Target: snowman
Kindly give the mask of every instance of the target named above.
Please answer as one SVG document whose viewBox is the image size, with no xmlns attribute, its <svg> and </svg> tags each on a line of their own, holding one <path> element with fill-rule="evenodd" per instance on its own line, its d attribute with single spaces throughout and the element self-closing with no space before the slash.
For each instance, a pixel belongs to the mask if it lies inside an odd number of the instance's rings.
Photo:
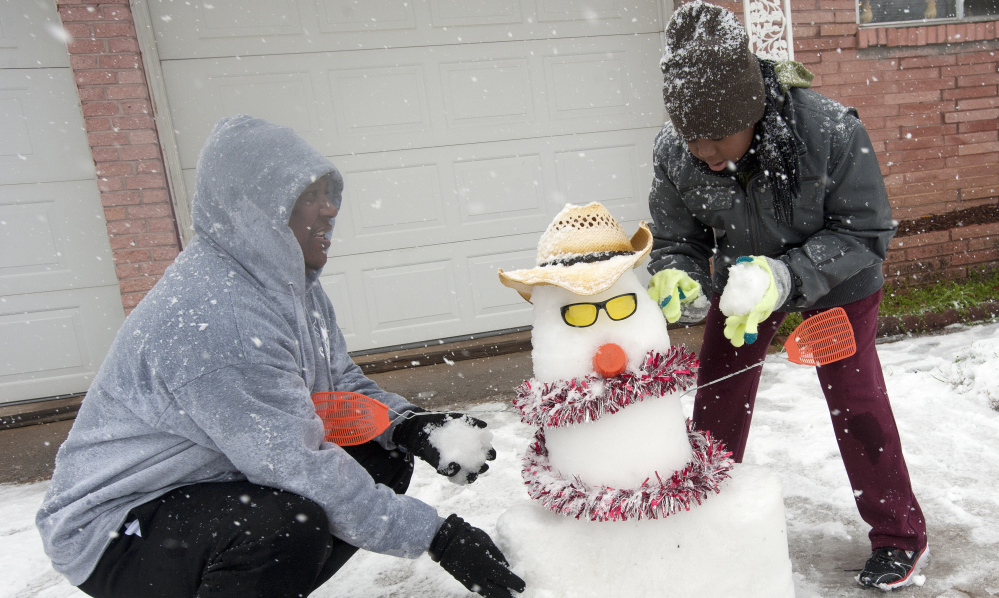
<svg viewBox="0 0 999 598">
<path fill-rule="evenodd" d="M 548 598 L 602 596 L 786 598 L 794 595 L 788 553 L 780 478 L 763 467 L 734 464 L 724 446 L 705 432 L 695 430 L 683 414 L 681 396 L 695 385 L 697 358 L 684 347 L 671 345 L 663 314 L 634 272 L 652 249 L 652 235 L 644 222 L 630 238 L 603 205 L 595 202 L 584 206 L 565 205 L 538 241 L 537 268 L 498 273 L 501 281 L 533 304 L 533 378 L 518 386 L 515 403 L 523 422 L 538 428 L 524 458 L 523 476 L 530 499 L 507 510 L 497 522 L 498 541 L 514 568 L 523 574 L 530 595 Z"/>
</svg>

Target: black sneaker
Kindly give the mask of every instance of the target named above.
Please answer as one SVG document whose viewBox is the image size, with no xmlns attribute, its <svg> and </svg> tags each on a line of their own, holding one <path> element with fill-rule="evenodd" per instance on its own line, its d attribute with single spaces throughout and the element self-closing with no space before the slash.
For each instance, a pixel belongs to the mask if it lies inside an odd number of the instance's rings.
<svg viewBox="0 0 999 598">
<path fill-rule="evenodd" d="M 867 561 L 863 570 L 856 579 L 863 586 L 874 587 L 887 591 L 912 584 L 929 557 L 928 546 L 919 551 L 907 551 L 891 547 L 882 547 L 874 550 L 871 556 Z"/>
</svg>

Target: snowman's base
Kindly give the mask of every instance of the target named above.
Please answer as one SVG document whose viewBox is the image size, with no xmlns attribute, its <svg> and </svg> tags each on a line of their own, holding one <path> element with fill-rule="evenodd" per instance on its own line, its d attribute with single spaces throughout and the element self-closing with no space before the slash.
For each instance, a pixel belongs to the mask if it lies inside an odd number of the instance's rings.
<svg viewBox="0 0 999 598">
<path fill-rule="evenodd" d="M 497 521 L 497 542 L 514 569 L 528 584 L 523 598 L 574 598 L 615 596 L 669 598 L 793 598 L 794 592 L 786 533 L 785 516 L 780 478 L 768 468 L 739 464 L 730 471 L 731 479 L 723 483 L 719 494 L 709 496 L 703 503 L 659 520 L 615 522 L 581 521 L 553 512 L 535 501 L 526 501 L 505 511 Z"/>
</svg>

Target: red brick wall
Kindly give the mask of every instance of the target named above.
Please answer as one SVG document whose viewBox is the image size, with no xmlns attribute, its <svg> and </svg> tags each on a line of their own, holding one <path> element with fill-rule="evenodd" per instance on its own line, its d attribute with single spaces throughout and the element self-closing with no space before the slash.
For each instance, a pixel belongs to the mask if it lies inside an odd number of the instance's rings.
<svg viewBox="0 0 999 598">
<path fill-rule="evenodd" d="M 792 21 L 794 25 L 795 57 L 816 75 L 812 88 L 846 105 L 856 107 L 874 143 L 896 220 L 909 220 L 928 214 L 940 214 L 996 202 L 999 191 L 999 47 L 995 22 L 909 28 L 885 27 L 858 28 L 855 0 L 792 0 Z M 972 226 L 894 240 L 884 274 L 892 281 L 918 281 L 929 276 L 964 277 L 969 269 L 994 268 L 999 261 L 999 225 Z"/>
<path fill-rule="evenodd" d="M 901 29 L 879 27 L 857 31 L 854 0 L 797 0 L 792 3 L 796 58 L 816 74 L 814 89 L 845 104 L 856 107 L 874 144 L 897 219 L 912 219 L 927 214 L 938 214 L 992 202 L 999 193 L 999 93 L 999 44 L 995 40 L 995 26 L 988 28 L 994 40 L 963 41 L 957 25 Z M 949 30 L 955 30 L 932 45 L 919 37 L 928 38 L 927 30 Z M 884 40 L 884 46 L 873 46 L 871 39 Z M 910 32 L 915 45 L 908 45 Z M 985 38 L 986 23 L 980 25 Z"/>
<path fill-rule="evenodd" d="M 56 3 L 65 28 L 74 40 L 69 44 L 70 60 L 77 84 L 90 145 L 96 168 L 99 187 L 124 307 L 127 314 L 155 283 L 180 251 L 180 245 L 156 130 L 134 25 L 127 0 L 90 3 L 69 0 Z"/>
<path fill-rule="evenodd" d="M 904 283 L 926 280 L 965 278 L 970 271 L 995 270 L 999 267 L 999 223 L 993 223 L 960 227 L 945 231 L 932 232 L 893 239 L 884 269 L 888 282 Z"/>
</svg>

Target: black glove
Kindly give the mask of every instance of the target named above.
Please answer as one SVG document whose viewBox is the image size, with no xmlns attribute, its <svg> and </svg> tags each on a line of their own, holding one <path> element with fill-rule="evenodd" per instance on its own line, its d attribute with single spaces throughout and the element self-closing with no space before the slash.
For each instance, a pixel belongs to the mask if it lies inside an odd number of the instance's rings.
<svg viewBox="0 0 999 598">
<path fill-rule="evenodd" d="M 488 598 L 511 598 L 510 588 L 521 593 L 527 588 L 525 582 L 510 570 L 507 560 L 485 531 L 470 525 L 455 514 L 450 514 L 432 541 L 428 552 L 432 560 L 439 563 L 445 570 L 468 589 Z"/>
<path fill-rule="evenodd" d="M 452 462 L 444 464 L 440 463 L 440 452 L 429 441 L 430 434 L 435 429 L 454 419 L 464 418 L 468 425 L 483 428 L 487 426 L 486 422 L 460 413 L 431 413 L 419 408 L 399 417 L 406 419 L 398 424 L 393 432 L 392 441 L 420 458 L 435 468 L 439 474 L 449 477 L 457 475 L 462 469 L 458 463 Z M 482 473 L 488 470 L 488 465 L 484 463 L 477 471 L 465 471 L 466 482 L 471 483 Z M 485 456 L 485 460 L 490 461 L 496 458 L 496 451 L 490 447 Z"/>
</svg>

